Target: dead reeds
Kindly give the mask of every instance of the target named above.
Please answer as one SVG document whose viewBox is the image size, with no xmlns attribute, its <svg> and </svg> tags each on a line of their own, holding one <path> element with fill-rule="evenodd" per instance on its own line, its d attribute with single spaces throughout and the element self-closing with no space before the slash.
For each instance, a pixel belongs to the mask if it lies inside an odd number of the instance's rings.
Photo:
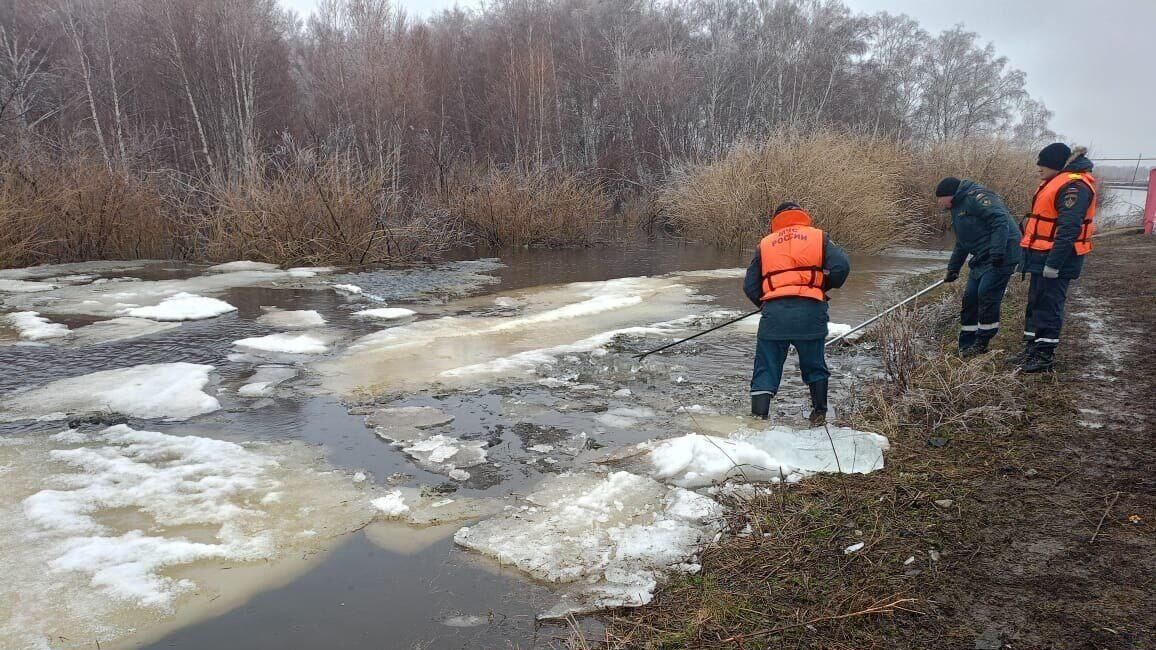
<svg viewBox="0 0 1156 650">
<path fill-rule="evenodd" d="M 810 212 L 817 226 L 828 232 L 833 241 L 857 251 L 877 251 L 892 245 L 918 239 L 920 231 L 901 189 L 902 175 L 909 163 L 907 153 L 890 141 L 861 135 L 827 132 L 808 134 L 780 131 L 763 141 L 740 143 L 718 161 L 701 165 L 685 165 L 674 170 L 660 195 L 659 204 L 677 231 L 694 240 L 726 247 L 751 246 L 768 231 L 769 215 L 778 203 L 789 200 L 800 203 Z"/>
<path fill-rule="evenodd" d="M 512 169 L 506 170 L 492 168 L 464 168 L 456 170 L 446 188 L 436 194 L 433 201 L 455 222 L 481 242 L 495 247 L 508 246 L 552 247 L 589 245 L 596 243 L 611 203 L 597 180 L 562 171 L 541 170 L 525 172 Z"/>
<path fill-rule="evenodd" d="M 948 176 L 977 181 L 1000 196 L 1016 219 L 1030 208 L 1030 202 L 1039 181 L 1035 166 L 1036 151 L 1017 146 L 1009 141 L 995 138 L 965 138 L 933 143 L 913 151 L 909 167 L 904 174 L 903 192 L 923 217 L 932 219 L 937 213 L 933 190 L 938 181 Z"/>
</svg>

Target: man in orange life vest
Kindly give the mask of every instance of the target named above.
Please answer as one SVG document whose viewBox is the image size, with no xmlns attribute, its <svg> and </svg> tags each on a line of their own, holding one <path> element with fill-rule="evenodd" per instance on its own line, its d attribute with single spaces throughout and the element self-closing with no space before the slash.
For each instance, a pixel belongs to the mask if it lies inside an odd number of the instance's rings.
<svg viewBox="0 0 1156 650">
<path fill-rule="evenodd" d="M 1031 211 L 1026 218 L 1020 244 L 1024 251 L 1023 272 L 1031 274 L 1024 329 L 1025 349 L 1016 359 L 1025 373 L 1046 372 L 1052 368 L 1063 322 L 1064 306 L 1070 281 L 1079 277 L 1085 257 L 1092 249 L 1093 221 L 1096 210 L 1097 189 L 1091 171 L 1093 164 L 1086 156 L 1086 148 L 1078 147 L 1073 150 L 1063 143 L 1053 143 L 1041 150 L 1037 162 L 1041 182 L 1034 196 Z"/>
<path fill-rule="evenodd" d="M 827 291 L 843 285 L 850 271 L 850 262 L 845 252 L 830 242 L 826 234 L 811 225 L 810 215 L 797 204 L 788 202 L 777 207 L 772 216 L 769 235 L 762 239 L 746 274 L 744 292 L 751 301 L 762 309 L 758 333 L 751 388 L 751 415 L 767 419 L 771 401 L 779 389 L 784 364 L 791 346 L 796 348 L 804 382 L 809 386 L 812 408 L 810 423 L 815 426 L 825 423 L 829 372 L 826 365 L 824 346 L 828 324 Z"/>
</svg>

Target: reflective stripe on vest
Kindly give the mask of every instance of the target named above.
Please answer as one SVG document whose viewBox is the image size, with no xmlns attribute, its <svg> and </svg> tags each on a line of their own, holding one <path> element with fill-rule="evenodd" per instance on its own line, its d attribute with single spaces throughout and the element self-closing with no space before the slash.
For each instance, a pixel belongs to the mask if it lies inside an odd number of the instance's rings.
<svg viewBox="0 0 1156 650">
<path fill-rule="evenodd" d="M 1058 225 L 1059 213 L 1055 206 L 1056 197 L 1062 187 L 1074 181 L 1082 182 L 1087 185 L 1092 192 L 1092 199 L 1087 211 L 1079 234 L 1074 244 L 1075 255 L 1084 255 L 1092 249 L 1091 237 L 1094 233 L 1093 221 L 1096 210 L 1097 195 L 1094 178 L 1090 173 L 1062 172 L 1051 179 L 1041 184 L 1033 200 L 1032 212 L 1028 215 L 1024 227 L 1024 234 L 1020 243 L 1020 247 L 1038 251 L 1049 251 L 1053 248 Z"/>
<path fill-rule="evenodd" d="M 759 246 L 763 284 L 762 300 L 766 301 L 784 297 L 803 297 L 821 301 L 826 298 L 822 288 L 824 283 L 823 266 L 823 234 L 821 230 L 807 226 L 792 226 L 773 232 L 762 239 Z"/>
</svg>

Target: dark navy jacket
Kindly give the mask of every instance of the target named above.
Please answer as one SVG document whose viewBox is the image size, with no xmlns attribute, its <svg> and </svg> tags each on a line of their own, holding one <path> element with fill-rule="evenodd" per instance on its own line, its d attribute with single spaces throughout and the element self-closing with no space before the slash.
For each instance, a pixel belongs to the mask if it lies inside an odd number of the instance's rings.
<svg viewBox="0 0 1156 650">
<path fill-rule="evenodd" d="M 951 218 L 956 242 L 947 268 L 959 272 L 965 259 L 970 255 L 969 267 L 975 273 L 981 274 L 992 266 L 992 252 L 997 251 L 1003 257 L 1002 268 L 1010 274 L 1023 258 L 1020 245 L 1021 233 L 1001 198 L 993 192 L 973 181 L 963 180 L 952 199 Z"/>
<path fill-rule="evenodd" d="M 757 248 L 754 257 L 747 271 L 744 283 L 744 292 L 755 306 L 762 305 L 762 314 L 757 337 L 766 340 L 803 340 L 824 339 L 827 333 L 828 309 L 826 302 L 800 297 L 779 298 L 765 302 L 761 301 L 763 280 L 760 255 Z M 824 232 L 823 265 L 826 272 L 824 290 L 839 288 L 845 283 L 850 271 L 850 262 L 846 252 L 831 242 Z"/>
<path fill-rule="evenodd" d="M 1023 272 L 1041 275 L 1045 265 L 1059 270 L 1059 278 L 1074 279 L 1080 276 L 1085 256 L 1074 255 L 1074 243 L 1081 230 L 1085 216 L 1094 199 L 1092 191 L 1084 182 L 1074 180 L 1060 188 L 1056 195 L 1055 206 L 1058 212 L 1057 229 L 1053 247 L 1050 251 L 1036 251 L 1025 249 Z M 1094 164 L 1082 154 L 1066 166 L 1061 173 L 1076 172 L 1090 172 Z M 1075 199 L 1070 207 L 1065 206 L 1067 195 L 1074 195 Z"/>
</svg>

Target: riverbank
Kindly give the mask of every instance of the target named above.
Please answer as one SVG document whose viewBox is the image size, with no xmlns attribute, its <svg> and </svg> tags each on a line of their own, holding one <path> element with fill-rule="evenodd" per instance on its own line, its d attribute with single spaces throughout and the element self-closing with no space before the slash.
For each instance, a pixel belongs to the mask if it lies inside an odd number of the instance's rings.
<svg viewBox="0 0 1156 650">
<path fill-rule="evenodd" d="M 1055 375 L 1022 376 L 1002 362 L 1017 350 L 1026 284 L 1015 279 L 1001 318 L 1005 325 L 989 355 L 965 362 L 953 357 L 955 294 L 883 326 L 876 344 L 887 360 L 889 380 L 862 390 L 850 419 L 856 427 L 885 434 L 892 441 L 885 470 L 867 475 L 819 475 L 801 483 L 730 499 L 726 535 L 701 553 L 702 573 L 670 583 L 649 606 L 610 617 L 608 647 L 1019 648 L 1142 648 L 1154 643 L 1152 583 L 1156 576 L 1152 469 L 1156 464 L 1152 429 L 1156 375 L 1150 365 L 1156 345 L 1147 334 L 1156 320 L 1156 283 L 1148 267 L 1156 240 L 1130 235 L 1101 240 L 1068 304 L 1069 317 Z"/>
</svg>

